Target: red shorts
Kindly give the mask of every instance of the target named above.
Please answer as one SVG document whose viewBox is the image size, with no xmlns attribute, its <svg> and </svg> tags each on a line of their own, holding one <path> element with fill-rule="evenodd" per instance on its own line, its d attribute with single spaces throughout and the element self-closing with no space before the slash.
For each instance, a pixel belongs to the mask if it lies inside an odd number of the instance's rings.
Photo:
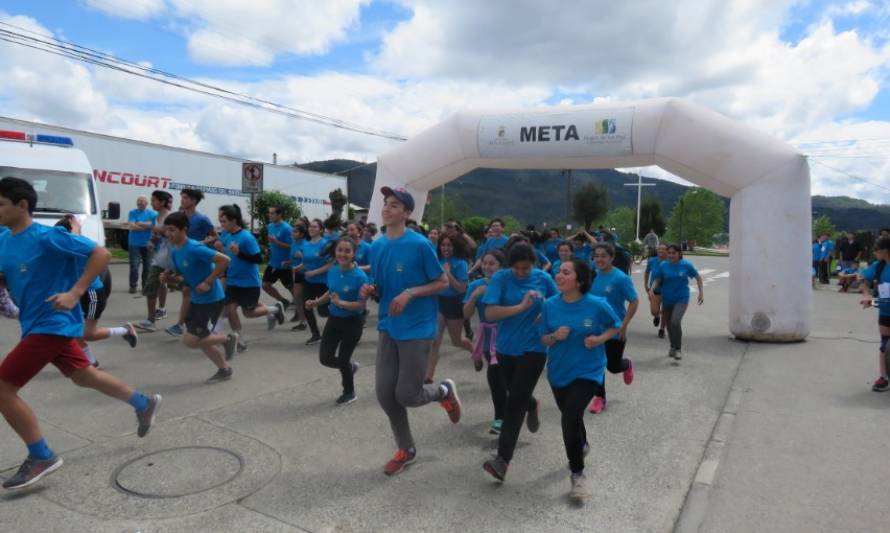
<svg viewBox="0 0 890 533">
<path fill-rule="evenodd" d="M 0 364 L 0 380 L 14 385 L 20 388 L 26 384 L 48 364 L 52 362 L 67 378 L 75 371 L 89 367 L 91 363 L 74 338 L 43 334 L 33 334 L 24 337 Z"/>
</svg>

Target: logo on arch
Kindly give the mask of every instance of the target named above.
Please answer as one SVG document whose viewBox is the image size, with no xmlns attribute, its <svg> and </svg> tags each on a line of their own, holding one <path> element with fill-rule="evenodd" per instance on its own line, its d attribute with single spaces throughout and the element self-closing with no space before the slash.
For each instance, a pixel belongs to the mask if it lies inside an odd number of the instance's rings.
<svg viewBox="0 0 890 533">
<path fill-rule="evenodd" d="M 617 124 L 615 118 L 607 118 L 596 122 L 595 127 L 595 133 L 599 135 L 615 134 L 617 130 Z"/>
</svg>

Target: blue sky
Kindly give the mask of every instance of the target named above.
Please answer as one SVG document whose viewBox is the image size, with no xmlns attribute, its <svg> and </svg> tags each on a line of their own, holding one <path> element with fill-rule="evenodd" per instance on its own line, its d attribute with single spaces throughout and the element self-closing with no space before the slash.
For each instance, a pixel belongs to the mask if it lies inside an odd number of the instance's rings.
<svg viewBox="0 0 890 533">
<path fill-rule="evenodd" d="M 806 149 L 819 147 L 813 156 L 843 172 L 813 164 L 814 193 L 850 195 L 886 203 L 890 175 L 890 125 L 890 0 L 813 1 L 799 0 L 752 0 L 744 3 L 707 0 L 613 2 L 604 0 L 564 0 L 559 11 L 541 2 L 448 0 L 331 0 L 311 2 L 296 0 L 254 0 L 248 3 L 207 0 L 45 0 L 38 2 L 0 0 L 0 19 L 171 72 L 376 129 L 414 135 L 461 108 L 526 108 L 665 96 L 685 97 Z M 252 158 L 274 151 L 297 162 L 343 156 L 368 161 L 392 147 L 393 142 L 287 119 L 126 76 L 0 43 L 0 69 L 10 74 L 0 80 L 0 114 Z M 849 145 L 829 142 L 840 139 L 877 139 Z M 676 178 L 652 168 L 659 177 Z M 850 179 L 844 172 L 872 183 Z"/>
</svg>

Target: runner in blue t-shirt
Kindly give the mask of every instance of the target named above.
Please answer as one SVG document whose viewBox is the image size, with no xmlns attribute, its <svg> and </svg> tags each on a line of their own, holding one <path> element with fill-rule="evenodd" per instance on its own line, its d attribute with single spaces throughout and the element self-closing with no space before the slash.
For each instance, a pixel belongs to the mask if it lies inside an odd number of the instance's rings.
<svg viewBox="0 0 890 533">
<path fill-rule="evenodd" d="M 322 220 L 313 218 L 308 227 L 308 238 L 304 240 L 301 246 L 301 263 L 299 270 L 303 272 L 306 281 L 304 296 L 305 301 L 314 300 L 327 293 L 327 272 L 334 264 L 330 254 L 326 252 L 329 243 L 322 235 L 324 230 Z M 306 341 L 306 345 L 316 344 L 321 341 L 321 334 L 314 311 L 304 305 L 305 316 L 311 333 L 310 338 Z M 318 314 L 324 317 L 328 317 L 328 305 L 317 305 Z"/>
<path fill-rule="evenodd" d="M 343 392 L 335 403 L 342 405 L 351 403 L 357 399 L 354 387 L 354 376 L 359 368 L 359 364 L 351 360 L 353 352 L 361 338 L 363 329 L 362 322 L 367 299 L 361 296 L 361 288 L 369 283 L 368 276 L 355 264 L 356 242 L 352 237 L 347 236 L 334 241 L 327 250 L 334 255 L 336 265 L 327 271 L 327 291 L 319 297 L 306 302 L 307 309 L 313 309 L 320 305 L 329 304 L 330 315 L 326 322 L 319 348 L 319 358 L 321 365 L 340 370 Z"/>
<path fill-rule="evenodd" d="M 393 457 L 384 467 L 384 474 L 395 475 L 415 460 L 416 450 L 408 419 L 407 407 L 418 407 L 438 400 L 454 424 L 458 423 L 461 416 L 461 404 L 454 381 L 447 379 L 437 384 L 424 384 L 431 344 L 434 337 L 437 311 L 436 295 L 448 285 L 448 280 L 429 241 L 418 233 L 407 230 L 406 224 L 414 207 L 414 199 L 406 189 L 383 187 L 384 203 L 381 216 L 387 231 L 371 245 L 371 283 L 362 287 L 362 296 L 379 298 L 378 323 L 379 334 L 375 381 L 378 401 L 389 419 L 398 449 Z"/>
<path fill-rule="evenodd" d="M 290 264 L 290 249 L 293 241 L 291 225 L 283 219 L 284 209 L 280 206 L 274 206 L 268 208 L 268 222 L 266 226 L 269 246 L 269 260 L 263 275 L 262 284 L 263 290 L 281 304 L 285 311 L 289 306 L 292 300 L 281 295 L 274 284 L 278 281 L 287 289 L 287 295 L 292 296 L 294 278 Z"/>
<path fill-rule="evenodd" d="M 879 313 L 878 322 L 880 339 L 879 356 L 879 369 L 880 375 L 873 385 L 872 390 L 878 392 L 890 391 L 890 377 L 888 377 L 888 358 L 890 358 L 890 346 L 888 342 L 890 338 L 890 264 L 890 237 L 879 237 L 875 243 L 875 254 L 877 258 L 862 274 L 863 281 L 861 288 L 863 298 L 860 302 L 864 308 L 871 308 L 875 296 L 877 298 Z"/>
<path fill-rule="evenodd" d="M 563 439 L 571 473 L 571 490 L 568 496 L 576 501 L 581 501 L 591 496 L 584 472 L 584 457 L 590 448 L 583 419 L 585 408 L 595 396 L 604 394 L 602 388 L 607 360 L 603 344 L 620 333 L 621 320 L 606 300 L 590 294 L 592 271 L 586 262 L 576 259 L 562 265 L 557 275 L 557 283 L 560 294 L 549 298 L 543 303 L 538 328 L 541 341 L 547 348 L 548 364 L 548 379 L 557 404 L 562 414 Z"/>
<path fill-rule="evenodd" d="M 239 338 L 237 332 L 224 335 L 216 333 L 216 326 L 225 304 L 225 294 L 219 279 L 225 273 L 230 262 L 229 257 L 208 246 L 187 237 L 188 217 L 182 212 L 169 215 L 165 221 L 166 233 L 172 247 L 171 256 L 173 271 L 165 272 L 162 276 L 162 283 L 178 282 L 188 286 L 192 292 L 191 300 L 185 320 L 186 332 L 182 340 L 184 345 L 193 349 L 200 349 L 219 370 L 205 382 L 216 383 L 231 379 L 233 372 L 228 362 L 235 352 Z M 225 355 L 219 353 L 218 346 L 225 346 Z"/>
<path fill-rule="evenodd" d="M 574 248 L 571 242 L 567 241 L 561 241 L 557 247 L 558 258 L 552 263 L 550 271 L 551 276 L 555 279 L 555 277 L 562 263 L 570 261 L 573 257 Z"/>
<path fill-rule="evenodd" d="M 283 305 L 280 301 L 269 307 L 259 302 L 261 285 L 258 266 L 263 262 L 262 252 L 256 238 L 246 230 L 240 207 L 236 204 L 222 206 L 219 210 L 219 221 L 223 231 L 215 245 L 217 251 L 226 254 L 230 260 L 225 276 L 225 312 L 232 330 L 238 337 L 237 352 L 243 352 L 248 349 L 242 334 L 241 322 L 237 311 L 239 307 L 246 318 L 255 318 L 266 317 L 267 330 L 272 330 L 277 325 L 283 324 L 285 318 Z"/>
<path fill-rule="evenodd" d="M 490 434 L 499 435 L 502 429 L 507 399 L 507 389 L 498 364 L 496 349 L 497 323 L 488 320 L 485 312 L 487 305 L 481 302 L 493 275 L 506 265 L 506 258 L 501 250 L 493 250 L 486 253 L 482 258 L 482 272 L 484 277 L 474 281 L 468 286 L 463 302 L 463 315 L 468 319 L 472 317 L 474 313 L 478 313 L 479 321 L 479 327 L 476 333 L 472 355 L 476 371 L 481 371 L 483 367 L 483 359 L 488 365 L 486 376 L 489 387 L 494 408 L 494 418 L 489 429 Z"/>
<path fill-rule="evenodd" d="M 524 418 L 530 432 L 537 432 L 540 426 L 540 402 L 532 394 L 546 362 L 546 354 L 535 325 L 543 300 L 557 293 L 556 285 L 550 275 L 534 267 L 537 258 L 533 248 L 526 242 L 518 242 L 507 249 L 507 256 L 510 267 L 494 274 L 482 300 L 487 305 L 486 314 L 489 320 L 498 321 L 497 343 L 496 343 L 498 363 L 509 392 L 503 427 L 499 437 L 497 457 L 485 462 L 483 468 L 497 479 L 503 481 L 509 464 L 512 458 Z"/>
<path fill-rule="evenodd" d="M 302 263 L 302 245 L 308 237 L 308 231 L 306 226 L 301 221 L 293 225 L 292 232 L 292 241 L 289 253 L 290 255 L 290 268 L 293 279 L 293 283 L 292 290 L 294 314 L 290 321 L 297 324 L 290 329 L 293 331 L 303 331 L 307 329 L 306 316 L 304 306 L 304 298 L 306 281 Z"/>
<path fill-rule="evenodd" d="M 62 466 L 62 458 L 55 454 L 42 435 L 36 416 L 19 394 L 20 390 L 48 364 L 52 364 L 79 386 L 94 389 L 131 405 L 136 412 L 138 423 L 137 436 L 144 437 L 150 429 L 162 399 L 160 395 L 146 396 L 110 374 L 94 367 L 75 340 L 83 334 L 83 317 L 77 301 L 106 268 L 111 258 L 110 252 L 89 240 L 56 228 L 47 227 L 33 222 L 32 214 L 38 202 L 37 193 L 29 182 L 18 178 L 7 177 L 0 180 L 0 225 L 9 229 L 0 233 L 0 274 L 4 274 L 8 292 L 18 305 L 22 339 L 0 363 L 0 412 L 27 446 L 28 456 L 15 474 L 2 483 L 4 489 L 18 489 L 30 486 Z"/>
<path fill-rule="evenodd" d="M 559 245 L 563 242 L 560 235 L 559 229 L 555 228 L 551 228 L 549 231 L 549 238 L 542 243 L 541 246 L 542 250 L 549 260 L 553 265 L 559 258 L 560 260 L 558 249 Z"/>
<path fill-rule="evenodd" d="M 594 258 L 596 273 L 590 290 L 590 294 L 604 298 L 612 308 L 621 322 L 620 329 L 617 335 L 606 342 L 604 347 L 607 358 L 607 370 L 613 374 L 623 373 L 624 384 L 630 385 L 635 377 L 631 359 L 624 357 L 627 338 L 627 329 L 639 306 L 639 299 L 631 278 L 612 264 L 616 251 L 611 244 L 604 243 L 594 246 Z M 593 413 L 599 413 L 606 408 L 606 388 L 603 380 L 602 394 L 596 395 L 588 410 Z"/>
<path fill-rule="evenodd" d="M 448 281 L 448 286 L 438 294 L 438 321 L 437 334 L 432 344 L 428 369 L 425 378 L 425 383 L 432 383 L 439 357 L 439 351 L 445 331 L 447 330 L 453 346 L 472 352 L 473 346 L 470 340 L 462 337 L 463 324 L 464 320 L 463 311 L 463 297 L 467 289 L 468 281 L 468 266 L 469 253 L 463 240 L 446 235 L 442 235 L 437 242 L 437 254 Z"/>
<path fill-rule="evenodd" d="M 661 288 L 663 315 L 663 323 L 667 326 L 670 348 L 668 355 L 678 361 L 682 358 L 682 330 L 681 323 L 688 306 L 690 293 L 688 285 L 688 279 L 696 279 L 698 289 L 698 304 L 703 305 L 703 280 L 693 265 L 688 261 L 683 259 L 680 245 L 672 244 L 667 247 L 666 261 L 661 263 L 650 288 L 650 296 L 654 295 L 655 291 Z"/>
<path fill-rule="evenodd" d="M 508 238 L 503 235 L 504 227 L 504 223 L 502 219 L 498 218 L 493 218 L 490 222 L 488 228 L 490 235 L 476 250 L 476 259 L 472 267 L 470 268 L 469 273 L 472 274 L 481 267 L 481 259 L 485 253 L 491 250 L 503 248 L 507 244 Z"/>
<path fill-rule="evenodd" d="M 653 317 L 653 326 L 658 327 L 658 338 L 665 338 L 665 323 L 662 317 L 662 306 L 661 289 L 657 289 L 652 293 L 649 292 L 656 273 L 662 263 L 667 260 L 667 244 L 661 243 L 655 247 L 655 255 L 648 258 L 646 268 L 644 274 L 644 284 L 650 304 L 650 312 Z"/>
</svg>

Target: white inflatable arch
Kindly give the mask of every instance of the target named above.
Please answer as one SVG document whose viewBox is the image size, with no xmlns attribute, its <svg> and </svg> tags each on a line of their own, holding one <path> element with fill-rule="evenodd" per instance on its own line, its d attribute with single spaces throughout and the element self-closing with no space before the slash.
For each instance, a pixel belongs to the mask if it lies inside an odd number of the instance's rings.
<svg viewBox="0 0 890 533">
<path fill-rule="evenodd" d="M 812 296 L 810 284 L 810 256 L 811 208 L 809 170 L 806 158 L 789 145 L 704 108 L 677 98 L 512 112 L 491 111 L 458 113 L 379 157 L 369 219 L 379 222 L 383 199 L 378 192 L 381 186 L 403 187 L 413 194 L 417 208 L 413 217 L 420 220 L 429 191 L 478 167 L 509 169 L 586 169 L 647 166 L 653 164 L 718 194 L 731 198 L 729 330 L 740 339 L 767 341 L 794 341 L 804 339 L 809 333 L 812 317 Z"/>
</svg>

